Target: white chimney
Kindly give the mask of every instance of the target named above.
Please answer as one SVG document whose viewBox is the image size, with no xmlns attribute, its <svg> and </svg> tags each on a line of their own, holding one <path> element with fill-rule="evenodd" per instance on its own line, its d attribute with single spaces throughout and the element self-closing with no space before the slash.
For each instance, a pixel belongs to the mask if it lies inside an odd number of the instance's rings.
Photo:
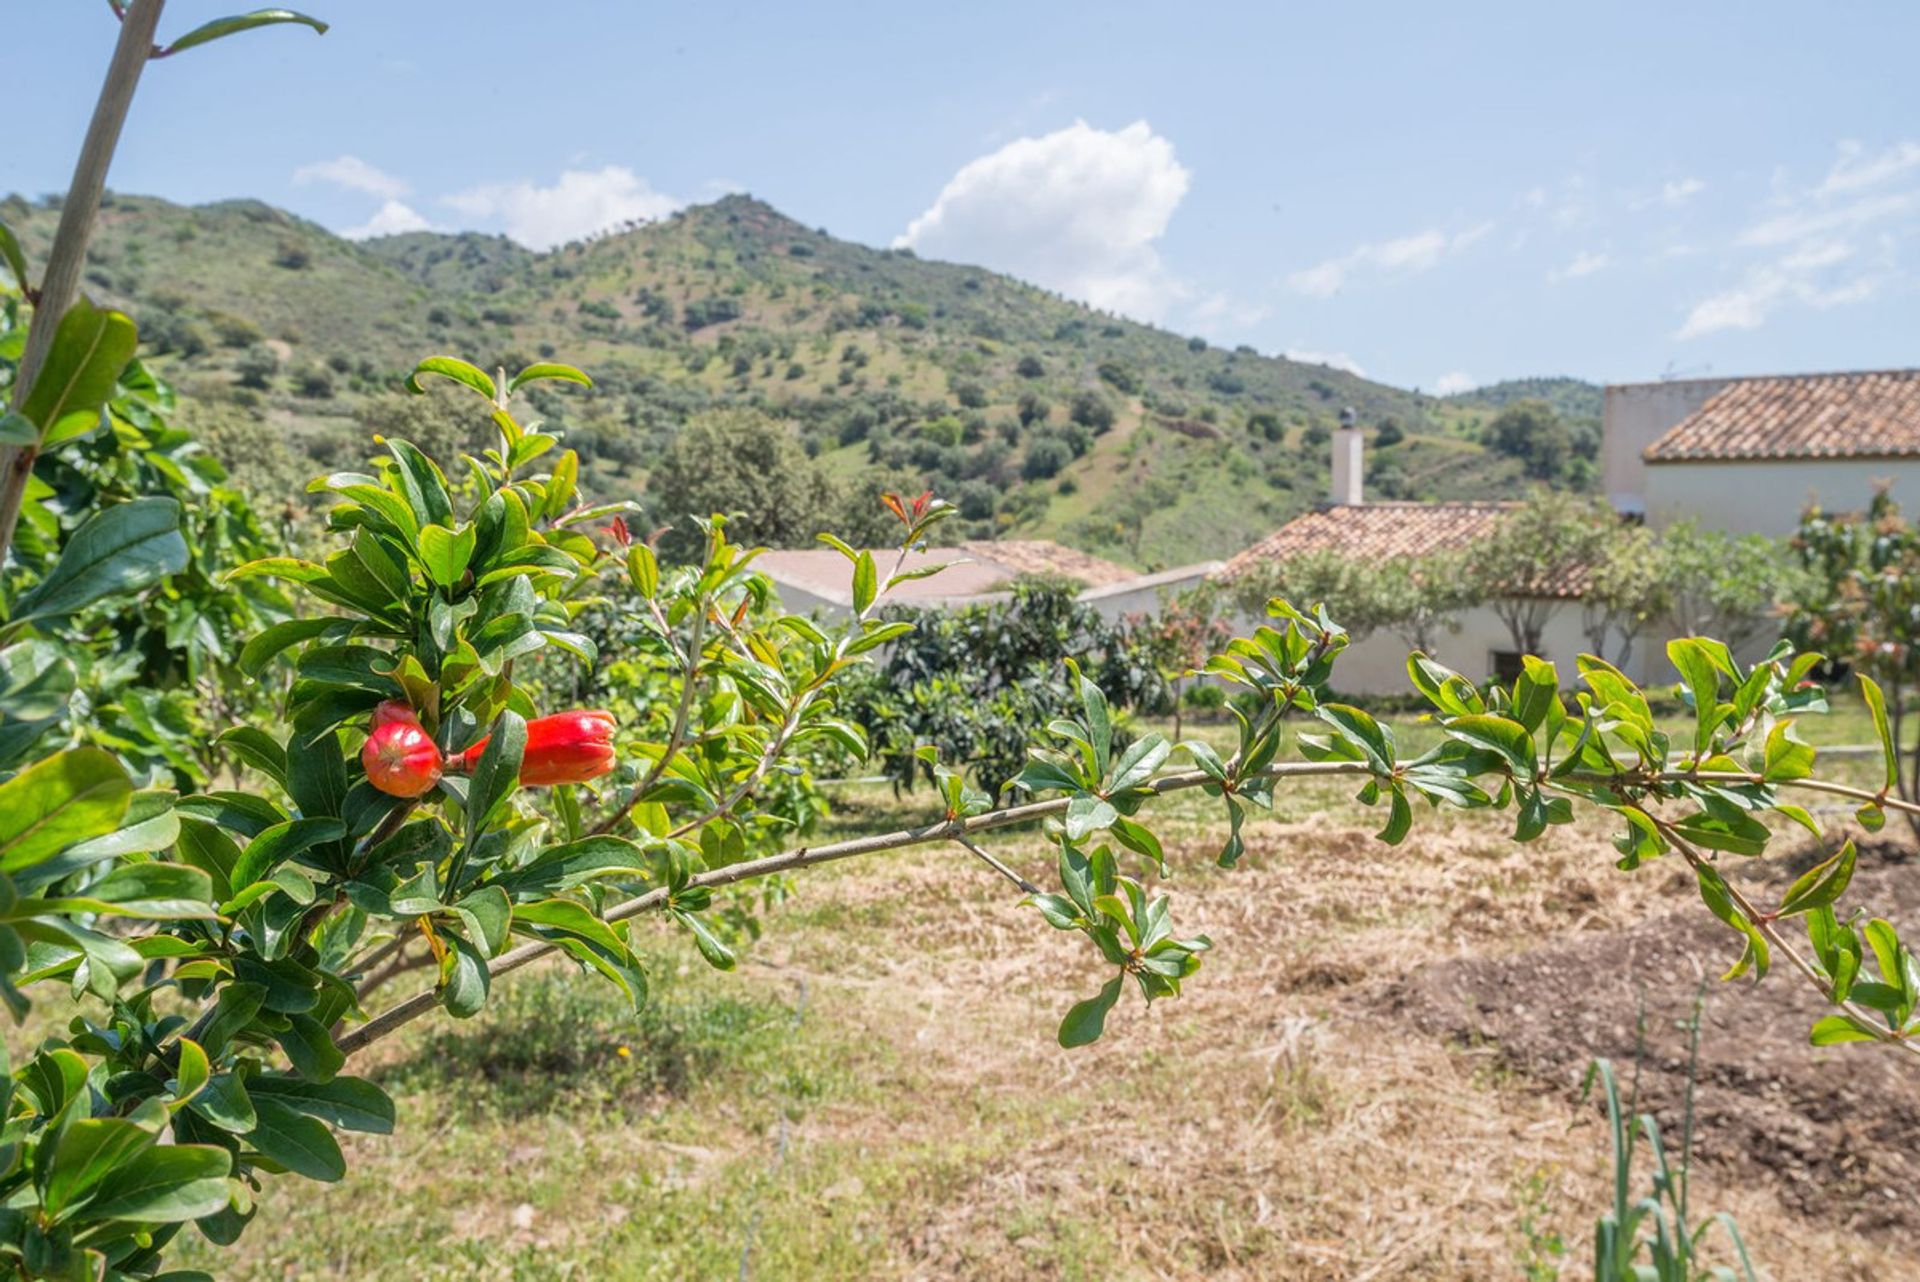
<svg viewBox="0 0 1920 1282">
<path fill-rule="evenodd" d="M 1364 438 L 1358 426 L 1355 411 L 1350 407 L 1342 410 L 1340 425 L 1332 434 L 1331 487 L 1330 502 L 1335 505 L 1360 505 L 1363 501 L 1364 459 Z"/>
</svg>

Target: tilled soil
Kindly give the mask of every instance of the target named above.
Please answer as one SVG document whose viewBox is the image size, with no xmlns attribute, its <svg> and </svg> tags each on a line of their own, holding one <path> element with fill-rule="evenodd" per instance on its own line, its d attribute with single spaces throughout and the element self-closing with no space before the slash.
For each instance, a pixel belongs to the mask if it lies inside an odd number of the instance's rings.
<svg viewBox="0 0 1920 1282">
<path fill-rule="evenodd" d="M 1814 1047 L 1806 1030 L 1831 1008 L 1782 958 L 1759 990 L 1748 980 L 1723 983 L 1718 978 L 1739 953 L 1739 939 L 1695 904 L 1622 930 L 1581 934 L 1506 956 L 1449 960 L 1420 967 L 1386 990 L 1389 1009 L 1427 1033 L 1494 1049 L 1508 1068 L 1575 1094 L 1590 1060 L 1601 1055 L 1614 1061 L 1625 1095 L 1638 1068 L 1639 1108 L 1657 1116 L 1671 1158 L 1677 1160 L 1687 1074 L 1687 1020 L 1703 975 L 1707 985 L 1697 1074 L 1696 1157 L 1739 1181 L 1769 1187 L 1783 1202 L 1818 1222 L 1879 1238 L 1920 1230 L 1920 1067 L 1901 1051 L 1868 1044 Z M 1887 862 L 1868 852 L 1839 909 L 1860 905 L 1909 929 L 1920 917 L 1920 868 Z"/>
</svg>

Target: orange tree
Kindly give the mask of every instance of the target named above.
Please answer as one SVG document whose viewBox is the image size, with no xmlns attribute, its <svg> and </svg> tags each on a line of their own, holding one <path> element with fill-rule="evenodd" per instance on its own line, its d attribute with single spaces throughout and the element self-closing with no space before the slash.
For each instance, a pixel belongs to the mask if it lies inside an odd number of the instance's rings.
<svg viewBox="0 0 1920 1282">
<path fill-rule="evenodd" d="M 1503 811 L 1524 843 L 1588 806 L 1613 820 L 1623 869 L 1677 856 L 1740 946 L 1731 974 L 1763 974 L 1782 959 L 1832 1003 L 1813 1040 L 1878 1042 L 1914 1054 L 1920 986 L 1911 955 L 1890 922 L 1838 915 L 1855 861 L 1847 844 L 1769 903 L 1741 884 L 1737 864 L 1770 848 L 1781 824 L 1816 827 L 1799 795 L 1845 796 L 1868 818 L 1917 807 L 1898 796 L 1890 731 L 1886 785 L 1868 789 L 1820 779 L 1793 723 L 1822 703 L 1805 679 L 1820 657 L 1784 646 L 1750 667 L 1710 639 L 1671 643 L 1694 724 L 1673 738 L 1655 724 L 1645 692 L 1604 661 L 1584 659 L 1566 688 L 1553 665 L 1530 659 L 1512 687 L 1485 692 L 1418 653 L 1407 667 L 1445 736 L 1430 752 L 1404 754 L 1389 727 L 1325 694 L 1349 637 L 1325 609 L 1270 602 L 1269 622 L 1210 657 L 1204 670 L 1248 694 L 1232 752 L 1146 733 L 1118 747 L 1107 699 L 1062 655 L 1080 707 L 1043 728 L 1010 798 L 988 797 L 952 771 L 936 771 L 943 812 L 929 825 L 823 845 L 786 844 L 793 819 L 770 782 L 818 740 L 858 754 L 866 745 L 837 707 L 849 671 L 912 626 L 876 613 L 950 509 L 932 499 L 896 504 L 897 558 L 846 547 L 853 615 L 838 627 L 786 613 L 720 516 L 695 524 L 702 555 L 673 568 L 626 535 L 620 507 L 579 496 L 577 456 L 518 410 L 526 386 L 588 383 L 581 371 L 556 363 L 491 374 L 448 356 L 418 366 L 410 387 L 443 384 L 489 424 L 495 445 L 449 471 L 404 440 L 381 440 L 367 467 L 314 482 L 330 503 L 324 553 L 255 559 L 228 576 L 234 590 L 265 581 L 305 597 L 304 612 L 254 631 L 236 658 L 241 678 L 290 680 L 273 729 L 242 723 L 222 738 L 245 769 L 234 787 L 176 795 L 97 742 L 54 687 L 16 676 L 0 692 L 0 993 L 19 1014 L 33 998 L 66 1014 L 8 1065 L 0 1155 L 0 1265 L 23 1277 L 157 1278 L 170 1241 L 189 1224 L 217 1243 L 235 1240 L 276 1177 L 341 1178 L 339 1130 L 390 1131 L 393 1105 L 350 1066 L 363 1049 L 421 1016 L 470 1017 L 517 968 L 560 958 L 646 1002 L 645 918 L 685 933 L 712 966 L 735 964 L 723 893 L 827 863 L 925 843 L 959 847 L 1050 927 L 1082 937 L 1105 982 L 1063 1010 L 1061 1043 L 1090 1043 L 1129 986 L 1148 1002 L 1178 995 L 1212 945 L 1175 927 L 1153 815 L 1158 798 L 1199 789 L 1219 804 L 1224 865 L 1245 854 L 1244 819 L 1303 777 L 1345 777 L 1397 844 L 1429 806 Z M 112 643 L 74 621 L 167 585 L 187 563 L 177 502 L 106 495 L 9 585 L 3 641 L 91 655 Z M 39 288 L 5 429 L 15 510 L 32 508 L 36 464 L 88 430 L 131 377 L 132 323 L 51 288 L 85 235 L 59 243 Z M 637 688 L 625 726 L 598 710 L 555 706 L 576 668 L 602 659 L 580 620 L 616 608 Z M 1043 870 L 994 852 L 995 832 L 1037 824 L 1054 852 Z M 158 0 L 126 9 L 121 54 L 149 58 Z M 1281 758 L 1286 719 L 1306 722 L 1297 757 Z M 418 970 L 417 991 L 383 1002 L 387 984 Z M 5 236 L 8 269 L 24 287 L 30 268 Z M 215 28 L 287 20 L 275 10 Z"/>
</svg>

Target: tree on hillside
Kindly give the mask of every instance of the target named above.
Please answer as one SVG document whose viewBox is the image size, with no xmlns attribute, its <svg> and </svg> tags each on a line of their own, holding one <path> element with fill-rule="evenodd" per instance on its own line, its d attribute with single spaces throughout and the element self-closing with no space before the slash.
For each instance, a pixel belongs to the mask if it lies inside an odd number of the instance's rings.
<svg viewBox="0 0 1920 1282">
<path fill-rule="evenodd" d="M 1521 461 L 1528 476 L 1534 479 L 1552 482 L 1562 475 L 1572 455 L 1573 447 L 1571 433 L 1556 411 L 1546 401 L 1530 399 L 1515 402 L 1500 411 L 1489 424 L 1486 433 L 1486 443 L 1493 450 Z"/>
<path fill-rule="evenodd" d="M 1488 448 L 1521 461 L 1528 477 L 1555 485 L 1586 488 L 1591 482 L 1600 439 L 1600 424 L 1593 418 L 1566 419 L 1546 401 L 1526 398 L 1507 405 L 1489 423 L 1483 435 Z"/>
<path fill-rule="evenodd" d="M 790 547 L 811 545 L 816 531 L 827 528 L 836 499 L 832 485 L 786 425 L 757 410 L 724 407 L 693 415 L 662 455 L 648 482 L 651 517 L 672 527 L 661 541 L 661 554 L 680 561 L 697 555 L 705 540 L 690 518 L 720 513 L 729 515 L 728 538 L 737 543 Z"/>
<path fill-rule="evenodd" d="M 1502 521 L 1497 529 L 1473 545 L 1467 557 L 1467 573 L 1479 598 L 1484 599 L 1509 630 L 1513 651 L 1524 654 L 1539 653 L 1545 624 L 1561 609 L 1565 599 L 1558 594 L 1574 576 L 1593 564 L 1618 518 L 1604 502 L 1545 490 Z"/>
</svg>

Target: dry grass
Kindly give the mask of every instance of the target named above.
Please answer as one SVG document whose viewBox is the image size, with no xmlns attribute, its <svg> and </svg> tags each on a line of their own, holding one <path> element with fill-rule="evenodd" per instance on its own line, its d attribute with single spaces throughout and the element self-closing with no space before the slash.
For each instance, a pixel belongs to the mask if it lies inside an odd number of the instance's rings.
<svg viewBox="0 0 1920 1282">
<path fill-rule="evenodd" d="M 378 1052 L 402 1111 L 399 1136 L 353 1141 L 349 1181 L 316 1197 L 308 1185 L 268 1189 L 277 1222 L 258 1225 L 223 1265 L 246 1277 L 592 1277 L 1432 1279 L 1552 1276 L 1551 1239 L 1566 1240 L 1565 1277 L 1585 1276 L 1592 1220 L 1608 1196 L 1603 1120 L 1564 1083 L 1518 1080 L 1489 1047 L 1449 1047 L 1396 1024 L 1379 998 L 1398 977 L 1434 959 L 1526 950 L 1548 935 L 1616 929 L 1676 896 L 1668 869 L 1621 875 L 1599 830 L 1566 828 L 1523 850 L 1508 844 L 1498 816 L 1428 821 L 1402 849 L 1375 843 L 1339 791 L 1304 789 L 1251 831 L 1247 866 L 1228 874 L 1211 868 L 1200 802 L 1177 813 L 1176 920 L 1217 945 L 1185 996 L 1144 1011 L 1130 992 L 1097 1047 L 1067 1053 L 1051 1040 L 1060 1013 L 1105 978 L 1090 950 L 1049 929 L 958 849 L 912 852 L 811 873 L 736 976 L 709 975 L 672 936 L 660 935 L 661 1016 L 637 1029 L 582 978 L 516 977 L 532 994 L 448 1038 L 411 1033 Z M 1890 1245 L 1848 1238 L 1796 1217 L 1766 1190 L 1729 1188 L 1706 1169 L 1695 1184 L 1696 1205 L 1734 1211 L 1761 1267 L 1773 1278 L 1896 1278 L 1904 1267 Z M 997 849 L 1037 873 L 1046 859 L 1036 834 L 1003 838 Z"/>
</svg>

